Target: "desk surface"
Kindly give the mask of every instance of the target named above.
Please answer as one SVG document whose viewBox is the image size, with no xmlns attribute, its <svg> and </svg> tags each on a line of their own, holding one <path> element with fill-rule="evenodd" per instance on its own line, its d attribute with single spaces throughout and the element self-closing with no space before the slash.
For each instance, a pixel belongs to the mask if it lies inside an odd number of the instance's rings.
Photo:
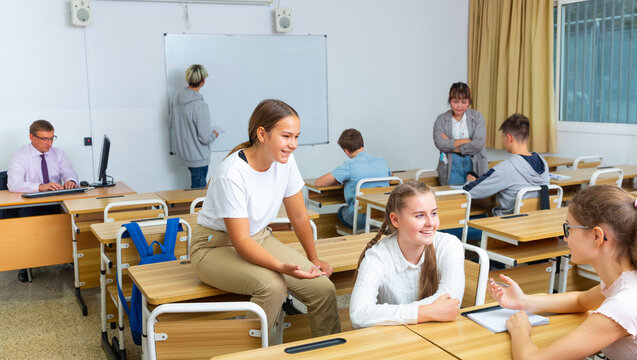
<svg viewBox="0 0 637 360">
<path fill-rule="evenodd" d="M 594 168 L 583 168 L 581 169 L 573 169 L 558 171 L 551 172 L 551 174 L 555 174 L 569 176 L 569 178 L 565 179 L 550 179 L 550 184 L 556 184 L 562 186 L 580 185 L 581 184 L 588 183 L 593 173 L 600 169 Z M 621 168 L 624 172 L 624 179 L 628 179 L 637 177 L 637 166 L 631 165 L 616 165 L 615 168 Z"/>
<path fill-rule="evenodd" d="M 198 188 L 196 189 L 184 189 L 160 191 L 154 193 L 161 198 L 169 205 L 173 204 L 190 203 L 199 197 L 206 197 L 207 188 Z"/>
<path fill-rule="evenodd" d="M 498 235 L 521 242 L 531 241 L 553 237 L 563 236 L 563 230 L 562 225 L 565 221 L 567 212 L 567 207 L 548 210 L 543 210 L 531 212 L 524 216 L 511 218 L 505 218 L 510 215 L 469 220 L 468 226 L 493 234 Z"/>
<path fill-rule="evenodd" d="M 215 357 L 214 359 L 312 359 L 386 359 L 390 358 L 411 359 L 453 359 L 453 357 L 434 345 L 403 326 L 380 326 L 350 331 L 337 334 L 283 344 L 260 349 L 246 351 Z M 285 348 L 334 338 L 345 338 L 345 343 L 295 354 L 284 353 Z"/>
<path fill-rule="evenodd" d="M 136 192 L 122 182 L 117 182 L 115 186 L 107 187 L 97 188 L 81 193 L 69 194 L 26 199 L 22 197 L 20 193 L 12 193 L 5 190 L 0 192 L 0 207 L 11 206 L 15 206 L 36 204 L 59 203 L 65 200 L 75 199 L 96 198 L 94 197 L 127 194 L 133 194 Z"/>
<path fill-rule="evenodd" d="M 182 301 L 225 294 L 226 292 L 207 285 L 201 282 L 194 272 L 190 264 L 183 264 L 179 260 L 169 262 L 128 267 L 129 274 L 145 296 L 149 303 L 156 305 L 178 301 Z M 362 234 L 359 235 L 320 240 L 316 242 L 317 252 L 321 259 L 330 263 L 334 272 L 341 272 L 355 269 L 360 253 L 374 234 Z M 93 224 L 92 230 L 101 241 L 109 241 L 114 242 L 117 231 L 123 222 L 109 230 L 95 230 L 93 226 L 95 225 L 99 228 L 105 228 L 104 224 Z M 300 252 L 305 254 L 299 243 L 287 244 Z"/>
<path fill-rule="evenodd" d="M 99 196 L 94 198 L 78 199 L 69 199 L 62 201 L 70 214 L 81 214 L 102 212 L 108 204 L 115 202 L 125 201 L 158 199 L 158 196 L 153 193 L 144 193 L 140 194 L 131 194 L 113 195 Z"/>
<path fill-rule="evenodd" d="M 469 319 L 459 314 L 454 322 L 428 323 L 406 326 L 411 330 L 455 356 L 462 359 L 511 359 L 511 339 L 508 332 L 494 333 Z M 549 317 L 549 324 L 533 327 L 531 338 L 538 347 L 545 347 L 581 324 L 588 316 L 584 313 L 572 314 L 544 315 Z"/>
<path fill-rule="evenodd" d="M 542 156 L 545 160 L 550 168 L 555 168 L 559 166 L 569 166 L 573 164 L 574 160 L 574 159 L 569 158 L 565 158 L 554 156 Z M 489 161 L 488 165 L 490 169 L 491 168 L 502 161 L 503 160 L 497 160 L 493 161 Z"/>
</svg>

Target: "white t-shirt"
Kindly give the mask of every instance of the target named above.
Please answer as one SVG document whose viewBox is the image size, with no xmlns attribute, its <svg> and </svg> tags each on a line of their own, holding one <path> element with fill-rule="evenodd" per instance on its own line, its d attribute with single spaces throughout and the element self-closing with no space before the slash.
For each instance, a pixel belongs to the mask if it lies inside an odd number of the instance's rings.
<svg viewBox="0 0 637 360">
<path fill-rule="evenodd" d="M 350 319 L 354 328 L 384 325 L 414 324 L 418 322 L 418 306 L 431 304 L 442 295 L 446 293 L 462 302 L 465 284 L 464 267 L 464 250 L 462 244 L 458 238 L 447 233 L 437 232 L 433 242 L 436 258 L 439 280 L 439 287 L 435 294 L 423 299 L 418 299 L 418 295 L 420 276 L 424 259 L 424 251 L 418 264 L 414 265 L 405 259 L 399 247 L 396 235 L 394 234 L 382 239 L 367 252 L 360 266 L 350 301 Z"/>
<path fill-rule="evenodd" d="M 263 172 L 256 171 L 244 160 L 239 157 L 239 152 L 235 152 L 222 161 L 213 175 L 201 210 L 198 214 L 198 224 L 215 230 L 227 231 L 223 218 L 249 218 L 251 236 L 265 228 L 276 216 L 284 198 L 294 195 L 303 189 L 304 183 L 297 166 L 294 158 L 291 154 L 287 163 L 273 162 L 268 170 Z"/>
<path fill-rule="evenodd" d="M 627 331 L 630 335 L 618 340 L 601 351 L 610 359 L 616 360 L 629 359 L 637 359 L 637 309 L 634 302 L 637 298 L 637 271 L 625 271 L 620 276 L 612 285 L 608 286 L 602 281 L 601 284 L 602 293 L 606 298 L 599 308 L 592 312 L 601 314 L 613 320 Z"/>
<path fill-rule="evenodd" d="M 466 111 L 459 122 L 456 119 L 452 117 L 452 135 L 454 140 L 464 139 L 468 139 L 469 137 L 469 132 L 466 117 Z"/>
</svg>

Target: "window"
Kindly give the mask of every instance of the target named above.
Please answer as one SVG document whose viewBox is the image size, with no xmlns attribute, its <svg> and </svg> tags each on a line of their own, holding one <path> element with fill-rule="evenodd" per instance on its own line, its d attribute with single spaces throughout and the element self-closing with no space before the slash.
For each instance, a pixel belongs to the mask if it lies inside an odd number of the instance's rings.
<svg viewBox="0 0 637 360">
<path fill-rule="evenodd" d="M 585 1 L 559 0 L 555 11 L 555 71 L 558 117 L 560 121 L 630 124 L 637 124 L 637 0 L 589 0 Z"/>
</svg>

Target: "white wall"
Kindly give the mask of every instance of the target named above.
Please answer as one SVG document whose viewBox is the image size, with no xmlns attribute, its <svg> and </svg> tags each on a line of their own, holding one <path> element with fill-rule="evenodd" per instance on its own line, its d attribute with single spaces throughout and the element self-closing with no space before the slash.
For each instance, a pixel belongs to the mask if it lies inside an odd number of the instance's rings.
<svg viewBox="0 0 637 360">
<path fill-rule="evenodd" d="M 189 4 L 190 25 L 186 24 L 183 4 L 169 3 L 92 0 L 93 24 L 85 29 L 71 26 L 68 0 L 3 1 L 0 19 L 0 36 L 3 54 L 0 58 L 0 138 L 0 168 L 6 168 L 10 156 L 19 145 L 28 142 L 28 125 L 38 117 L 53 121 L 59 140 L 55 145 L 63 148 L 71 158 L 82 179 L 92 181 L 97 170 L 102 135 L 107 132 L 112 141 L 109 174 L 140 192 L 188 187 L 189 172 L 168 154 L 163 33 L 269 34 L 273 32 L 273 6 Z M 282 1 L 279 6 L 292 8 L 295 34 L 326 34 L 328 38 L 328 79 L 330 144 L 298 148 L 296 155 L 303 177 L 314 177 L 330 170 L 346 158 L 335 142 L 343 129 L 353 127 L 363 131 L 368 152 L 385 157 L 392 169 L 434 167 L 437 155 L 430 135 L 435 116 L 446 109 L 446 94 L 451 83 L 467 79 L 467 0 L 406 0 L 395 4 L 373 0 L 338 1 L 332 0 Z M 91 149 L 82 146 L 83 136 L 93 136 L 96 145 Z M 226 154 L 214 153 L 212 167 Z"/>
</svg>

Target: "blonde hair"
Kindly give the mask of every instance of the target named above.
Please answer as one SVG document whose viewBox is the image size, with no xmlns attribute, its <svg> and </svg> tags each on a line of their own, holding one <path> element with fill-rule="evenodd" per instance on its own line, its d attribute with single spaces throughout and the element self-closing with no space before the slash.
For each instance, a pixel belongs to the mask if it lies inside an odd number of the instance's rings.
<svg viewBox="0 0 637 360">
<path fill-rule="evenodd" d="M 242 149 L 247 148 L 254 144 L 257 138 L 257 132 L 258 128 L 263 127 L 267 133 L 282 119 L 289 116 L 296 116 L 298 119 L 298 114 L 291 106 L 280 100 L 272 99 L 267 99 L 260 102 L 255 109 L 252 114 L 249 121 L 248 132 L 249 140 L 238 145 L 229 152 L 227 156 Z"/>
<path fill-rule="evenodd" d="M 388 228 L 394 233 L 398 230 L 391 225 L 390 213 L 397 213 L 405 207 L 407 199 L 422 194 L 422 195 L 430 193 L 435 195 L 433 189 L 429 186 L 419 181 L 410 181 L 399 185 L 394 188 L 390 195 L 386 205 L 384 221 L 376 236 L 369 242 L 361 254 L 358 262 L 357 269 L 365 256 L 366 251 L 376 244 L 386 232 Z M 439 284 L 437 265 L 433 244 L 424 246 L 425 258 L 423 262 L 419 284 L 418 298 L 421 299 L 431 296 L 438 290 Z"/>
<path fill-rule="evenodd" d="M 197 64 L 193 64 L 186 70 L 185 75 L 185 81 L 188 83 L 189 87 L 196 88 L 200 87 L 201 83 L 209 76 L 207 69 L 203 65 Z"/>
<path fill-rule="evenodd" d="M 568 207 L 570 213 L 577 222 L 584 226 L 596 227 L 603 223 L 611 229 L 618 246 L 618 257 L 627 256 L 633 267 L 637 269 L 637 210 L 635 197 L 615 186 L 607 185 L 596 185 L 581 190 L 576 193 Z"/>
</svg>

